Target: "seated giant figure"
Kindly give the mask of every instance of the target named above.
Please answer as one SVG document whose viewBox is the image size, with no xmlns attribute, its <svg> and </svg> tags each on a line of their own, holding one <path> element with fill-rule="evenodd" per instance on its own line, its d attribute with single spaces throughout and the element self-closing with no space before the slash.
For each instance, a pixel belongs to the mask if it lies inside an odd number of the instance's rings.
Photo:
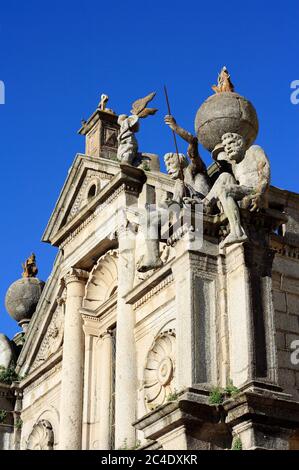
<svg viewBox="0 0 299 470">
<path fill-rule="evenodd" d="M 225 172 L 221 173 L 210 191 L 204 200 L 204 206 L 208 207 L 214 203 L 219 201 L 228 220 L 230 229 L 230 234 L 220 243 L 220 249 L 234 243 L 245 241 L 247 236 L 241 224 L 238 201 L 241 201 L 242 207 L 252 211 L 256 211 L 267 206 L 267 202 L 266 197 L 270 182 L 270 166 L 269 161 L 265 153 L 261 147 L 255 144 L 247 149 L 244 138 L 240 135 L 235 133 L 227 133 L 222 136 L 222 142 L 215 147 L 212 153 L 213 158 L 217 161 L 226 161 L 231 164 L 232 174 Z"/>
</svg>

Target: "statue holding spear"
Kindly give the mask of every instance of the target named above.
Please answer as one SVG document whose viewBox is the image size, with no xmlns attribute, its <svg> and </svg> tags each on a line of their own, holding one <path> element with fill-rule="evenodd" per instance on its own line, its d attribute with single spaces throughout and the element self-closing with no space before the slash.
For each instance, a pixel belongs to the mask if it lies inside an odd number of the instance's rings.
<svg viewBox="0 0 299 470">
<path fill-rule="evenodd" d="M 169 174 L 175 181 L 173 202 L 182 203 L 195 203 L 199 202 L 208 194 L 210 187 L 210 183 L 205 164 L 200 156 L 198 148 L 198 139 L 190 133 L 178 125 L 175 119 L 171 114 L 168 96 L 166 87 L 164 87 L 165 95 L 167 104 L 168 112 L 164 119 L 166 125 L 170 127 L 173 133 L 174 140 L 176 151 L 175 153 L 167 153 L 164 157 L 166 168 Z M 179 154 L 175 134 L 179 135 L 183 139 L 189 144 L 187 152 L 189 159 L 183 154 Z"/>
</svg>

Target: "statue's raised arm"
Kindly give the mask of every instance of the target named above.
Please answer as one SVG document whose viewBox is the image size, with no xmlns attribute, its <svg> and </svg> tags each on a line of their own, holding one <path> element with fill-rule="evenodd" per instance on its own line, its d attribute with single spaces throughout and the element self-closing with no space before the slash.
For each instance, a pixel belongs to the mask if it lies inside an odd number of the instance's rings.
<svg viewBox="0 0 299 470">
<path fill-rule="evenodd" d="M 176 180 L 174 191 L 173 201 L 181 204 L 182 202 L 189 203 L 189 202 L 194 203 L 198 202 L 206 196 L 210 188 L 210 183 L 205 164 L 199 155 L 198 146 L 198 139 L 190 133 L 177 124 L 176 120 L 170 115 L 166 115 L 164 119 L 165 123 L 178 135 L 188 143 L 187 154 L 190 160 L 189 163 L 184 154 L 167 153 L 164 158 L 167 170 L 171 177 Z M 183 174 L 183 178 L 180 177 L 181 173 Z"/>
<path fill-rule="evenodd" d="M 200 156 L 198 149 L 198 141 L 197 137 L 196 137 L 180 126 L 177 123 L 173 116 L 167 114 L 164 119 L 166 125 L 167 125 L 179 136 L 189 144 L 187 150 L 187 154 L 190 159 L 193 173 L 206 173 L 206 166 Z"/>
</svg>

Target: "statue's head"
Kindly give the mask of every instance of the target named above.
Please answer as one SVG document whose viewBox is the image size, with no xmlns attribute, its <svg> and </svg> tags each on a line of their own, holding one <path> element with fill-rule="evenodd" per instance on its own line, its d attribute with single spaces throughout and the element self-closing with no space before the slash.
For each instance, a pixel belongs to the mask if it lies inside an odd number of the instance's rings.
<svg viewBox="0 0 299 470">
<path fill-rule="evenodd" d="M 188 166 L 188 162 L 186 156 L 183 154 L 172 153 L 168 153 L 166 154 L 165 154 L 164 158 L 166 169 L 171 178 L 176 179 L 179 177 L 180 172 L 181 168 L 184 168 Z"/>
<path fill-rule="evenodd" d="M 246 145 L 244 138 L 240 135 L 236 133 L 227 133 L 222 136 L 222 144 L 228 161 L 234 161 L 237 163 L 243 160 L 246 150 L 247 150 Z"/>
</svg>

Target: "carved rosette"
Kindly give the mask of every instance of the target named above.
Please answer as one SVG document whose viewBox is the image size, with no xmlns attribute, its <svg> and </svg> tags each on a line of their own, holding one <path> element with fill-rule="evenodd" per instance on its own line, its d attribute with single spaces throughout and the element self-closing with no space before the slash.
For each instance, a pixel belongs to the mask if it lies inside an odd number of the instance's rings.
<svg viewBox="0 0 299 470">
<path fill-rule="evenodd" d="M 174 392 L 173 381 L 174 383 L 175 365 L 175 334 L 174 330 L 167 330 L 159 334 L 148 353 L 144 373 L 144 387 L 145 401 L 148 409 L 151 410 L 165 402 L 170 394 Z"/>
<path fill-rule="evenodd" d="M 53 450 L 54 442 L 54 435 L 52 426 L 50 422 L 46 420 L 41 420 L 35 424 L 31 433 L 29 436 L 27 443 L 27 450 Z"/>
</svg>

